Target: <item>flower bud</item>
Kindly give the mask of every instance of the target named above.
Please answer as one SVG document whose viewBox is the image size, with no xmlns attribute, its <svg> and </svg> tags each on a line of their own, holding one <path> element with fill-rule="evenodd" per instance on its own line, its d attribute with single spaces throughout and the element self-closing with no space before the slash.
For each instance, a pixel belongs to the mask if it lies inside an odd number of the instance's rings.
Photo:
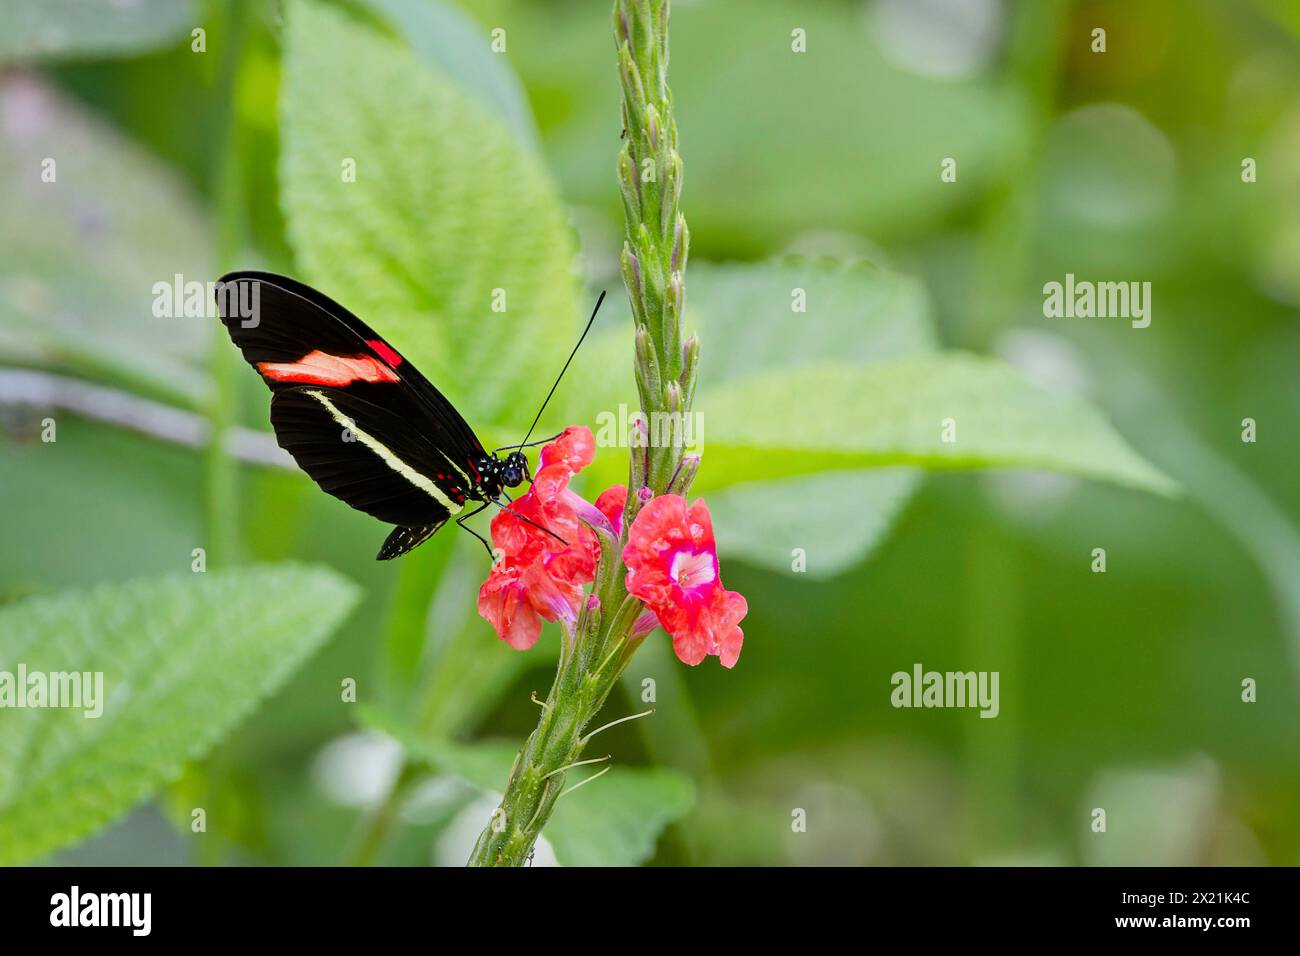
<svg viewBox="0 0 1300 956">
<path fill-rule="evenodd" d="M 634 338 L 634 347 L 638 373 L 647 392 L 643 405 L 659 394 L 661 387 L 661 379 L 653 345 L 650 339 L 647 327 L 643 324 L 638 326 Z"/>
<path fill-rule="evenodd" d="M 657 616 L 653 611 L 647 610 L 641 613 L 636 619 L 632 631 L 632 638 L 642 638 L 659 626 L 659 621 Z"/>
<path fill-rule="evenodd" d="M 630 486 L 638 495 L 643 489 L 647 491 L 650 455 L 649 429 L 643 415 L 637 415 L 633 420 L 634 435 L 630 437 L 631 448 Z"/>
<path fill-rule="evenodd" d="M 682 271 L 676 270 L 670 274 L 667 302 L 675 319 L 680 320 L 684 311 L 684 298 L 685 292 Z"/>
<path fill-rule="evenodd" d="M 637 117 L 644 115 L 647 105 L 644 87 L 640 73 L 629 48 L 625 43 L 620 50 L 620 72 L 629 111 Z M 629 130 L 630 136 L 633 131 Z"/>
<path fill-rule="evenodd" d="M 648 138 L 649 149 L 653 153 L 657 152 L 661 128 L 661 122 L 657 108 L 652 104 L 646 107 L 645 122 L 645 128 Z"/>
<path fill-rule="evenodd" d="M 683 369 L 680 379 L 682 389 L 684 409 L 688 411 L 692 408 L 698 374 L 700 350 L 700 341 L 698 335 L 694 334 L 684 344 L 682 349 L 683 361 Z"/>
<path fill-rule="evenodd" d="M 630 44 L 632 37 L 630 24 L 626 10 L 620 5 L 616 6 L 614 13 L 614 30 L 616 42 L 616 46 L 620 47 L 624 44 Z"/>
<path fill-rule="evenodd" d="M 679 213 L 677 217 L 674 229 L 672 250 L 670 261 L 670 271 L 679 273 L 684 272 L 689 250 L 689 233 L 684 216 Z"/>
<path fill-rule="evenodd" d="M 635 322 L 640 329 L 644 327 L 646 320 L 644 308 L 645 298 L 644 276 L 639 258 L 633 250 L 631 244 L 625 241 L 620 259 L 622 273 L 625 284 L 629 291 Z"/>
<path fill-rule="evenodd" d="M 658 167 L 660 171 L 659 216 L 661 233 L 665 239 L 672 233 L 675 225 L 674 219 L 679 203 L 683 177 L 683 162 L 674 148 L 663 159 L 658 161 Z"/>
<path fill-rule="evenodd" d="M 673 477 L 670 481 L 666 493 L 686 496 L 698 472 L 702 460 L 699 454 L 688 454 L 683 456 Z"/>
<path fill-rule="evenodd" d="M 625 206 L 625 213 L 629 220 L 633 220 L 639 216 L 641 196 L 639 182 L 632 164 L 627 147 L 618 153 L 617 162 L 617 171 L 621 195 Z"/>
</svg>

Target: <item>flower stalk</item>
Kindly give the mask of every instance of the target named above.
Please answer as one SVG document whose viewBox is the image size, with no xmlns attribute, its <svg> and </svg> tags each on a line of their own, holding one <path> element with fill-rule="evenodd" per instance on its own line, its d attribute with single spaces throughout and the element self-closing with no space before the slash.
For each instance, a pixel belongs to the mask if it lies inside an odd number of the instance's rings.
<svg viewBox="0 0 1300 956">
<path fill-rule="evenodd" d="M 594 733 L 584 735 L 649 630 L 645 605 L 627 591 L 623 554 L 634 519 L 646 502 L 669 491 L 685 496 L 698 469 L 700 457 L 683 455 L 682 428 L 694 396 L 700 349 L 697 336 L 683 343 L 684 273 L 689 252 L 689 231 L 679 206 L 683 174 L 671 93 L 667 84 L 669 0 L 615 0 L 613 19 L 626 134 L 615 166 L 626 217 L 626 235 L 620 263 L 635 322 L 634 371 L 643 413 L 631 442 L 628 491 L 619 528 L 583 521 L 599 539 L 600 553 L 591 590 L 571 631 L 567 630 L 556 675 L 536 727 L 516 758 L 499 808 L 477 842 L 469 865 L 525 865 L 560 796 L 606 770 L 584 766 L 582 753 Z M 565 781 L 572 774 L 584 775 L 572 783 Z"/>
<path fill-rule="evenodd" d="M 630 484 L 624 528 L 629 527 L 639 505 L 638 488 L 649 487 L 657 494 L 664 493 L 679 469 L 683 450 L 681 427 L 693 401 L 700 343 L 694 335 L 683 347 L 682 326 L 685 304 L 684 275 L 689 254 L 690 233 L 680 207 L 683 173 L 671 92 L 667 82 L 669 0 L 620 0 L 615 5 L 613 19 L 622 93 L 622 117 L 626 132 L 616 166 L 626 217 L 626 235 L 621 255 L 622 271 L 636 325 L 635 372 L 643 412 L 654 425 L 644 484 Z"/>
</svg>

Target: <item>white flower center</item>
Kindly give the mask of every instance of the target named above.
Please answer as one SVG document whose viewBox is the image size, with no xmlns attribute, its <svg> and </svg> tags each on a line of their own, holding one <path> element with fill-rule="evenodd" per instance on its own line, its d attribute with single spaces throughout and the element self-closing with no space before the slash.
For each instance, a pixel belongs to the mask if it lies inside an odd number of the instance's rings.
<svg viewBox="0 0 1300 956">
<path fill-rule="evenodd" d="M 673 580 L 684 589 L 692 589 L 711 583 L 716 577 L 712 554 L 708 552 L 693 553 L 681 550 L 673 558 L 670 573 Z"/>
</svg>

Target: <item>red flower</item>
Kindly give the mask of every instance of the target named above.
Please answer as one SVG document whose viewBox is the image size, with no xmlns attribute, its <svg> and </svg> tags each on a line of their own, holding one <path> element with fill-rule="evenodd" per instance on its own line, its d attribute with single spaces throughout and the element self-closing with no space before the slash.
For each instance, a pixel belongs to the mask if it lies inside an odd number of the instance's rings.
<svg viewBox="0 0 1300 956">
<path fill-rule="evenodd" d="M 678 495 L 662 495 L 647 502 L 634 520 L 623 555 L 629 571 L 626 580 L 628 591 L 644 602 L 656 615 L 660 624 L 672 636 L 675 654 L 686 664 L 696 665 L 709 655 L 718 655 L 723 667 L 733 667 L 738 659 L 744 635 L 738 624 L 748 611 L 744 597 L 723 587 L 710 515 L 703 499 L 688 507 L 684 498 Z"/>
<path fill-rule="evenodd" d="M 573 426 L 541 450 L 538 470 L 528 491 L 494 517 L 490 527 L 493 542 L 503 555 L 479 590 L 478 611 L 496 630 L 500 637 L 516 649 L 528 649 L 538 640 L 542 620 L 562 622 L 571 634 L 576 625 L 584 584 L 593 580 L 601 546 L 596 536 L 583 522 L 613 530 L 620 517 L 627 490 L 621 486 L 605 491 L 595 507 L 567 487 L 572 477 L 594 459 L 594 438 L 589 428 Z M 521 516 L 555 533 L 562 541 L 526 521 Z"/>
<path fill-rule="evenodd" d="M 627 497 L 627 489 L 625 485 L 617 485 L 606 490 L 599 495 L 594 506 L 605 516 L 615 536 L 620 536 L 622 528 L 622 519 Z"/>
</svg>

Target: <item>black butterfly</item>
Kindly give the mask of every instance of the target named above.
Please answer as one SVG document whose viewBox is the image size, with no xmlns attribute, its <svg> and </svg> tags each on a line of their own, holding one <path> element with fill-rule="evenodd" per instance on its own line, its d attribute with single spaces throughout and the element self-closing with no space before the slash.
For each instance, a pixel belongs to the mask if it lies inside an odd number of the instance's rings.
<svg viewBox="0 0 1300 956">
<path fill-rule="evenodd" d="M 451 517 L 492 551 L 481 535 L 464 525 L 464 520 L 492 504 L 508 509 L 499 499 L 531 476 L 524 452 L 533 428 L 520 444 L 488 452 L 453 405 L 407 360 L 361 320 L 327 296 L 298 281 L 270 273 L 243 271 L 226 274 L 217 285 L 217 309 L 235 345 L 272 390 L 271 421 L 279 444 L 322 489 L 353 507 L 396 526 L 376 556 L 383 561 L 403 555 L 434 535 Z M 603 291 L 587 326 L 589 330 L 604 297 Z M 560 383 L 558 377 L 541 409 Z M 502 460 L 496 452 L 512 449 Z"/>
</svg>

